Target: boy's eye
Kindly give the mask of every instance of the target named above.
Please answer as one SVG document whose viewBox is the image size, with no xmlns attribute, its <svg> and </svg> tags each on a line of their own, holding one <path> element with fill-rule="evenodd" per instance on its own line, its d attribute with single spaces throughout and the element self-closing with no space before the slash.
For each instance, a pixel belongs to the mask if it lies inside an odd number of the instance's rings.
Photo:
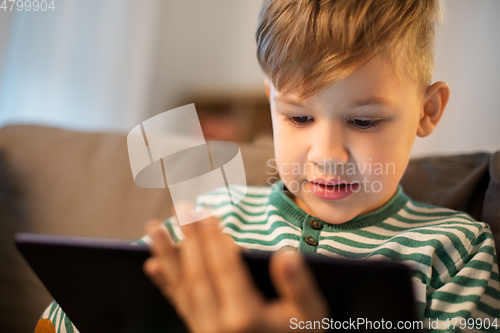
<svg viewBox="0 0 500 333">
<path fill-rule="evenodd" d="M 356 127 L 363 130 L 366 129 L 373 128 L 379 125 L 381 121 L 380 119 L 378 120 L 373 120 L 355 119 L 349 119 L 348 122 L 352 124 Z"/>
<path fill-rule="evenodd" d="M 297 126 L 305 125 L 306 124 L 313 119 L 311 118 L 313 117 L 305 116 L 285 116 L 285 119 L 293 124 Z"/>
</svg>

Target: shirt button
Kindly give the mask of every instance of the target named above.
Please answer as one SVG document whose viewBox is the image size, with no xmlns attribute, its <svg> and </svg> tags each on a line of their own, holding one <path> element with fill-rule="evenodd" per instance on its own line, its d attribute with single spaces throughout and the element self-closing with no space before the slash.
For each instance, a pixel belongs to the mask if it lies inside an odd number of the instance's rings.
<svg viewBox="0 0 500 333">
<path fill-rule="evenodd" d="M 312 237 L 308 236 L 305 239 L 305 240 L 308 245 L 315 246 L 317 245 L 317 241 Z"/>
<path fill-rule="evenodd" d="M 310 221 L 310 225 L 313 229 L 318 230 L 320 230 L 322 228 L 322 224 L 318 221 L 316 220 L 312 220 Z"/>
</svg>

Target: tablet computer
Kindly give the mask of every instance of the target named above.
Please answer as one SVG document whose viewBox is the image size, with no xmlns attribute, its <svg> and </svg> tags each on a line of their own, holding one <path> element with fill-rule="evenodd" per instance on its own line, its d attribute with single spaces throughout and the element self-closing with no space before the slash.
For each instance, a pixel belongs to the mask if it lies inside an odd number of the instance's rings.
<svg viewBox="0 0 500 333">
<path fill-rule="evenodd" d="M 81 333 L 187 332 L 186 328 L 172 307 L 155 287 L 143 272 L 143 264 L 150 254 L 147 246 L 135 245 L 122 241 L 88 238 L 31 234 L 17 234 L 16 239 L 17 247 L 48 290 Z M 394 329 L 397 321 L 414 321 L 416 316 L 410 269 L 405 265 L 387 261 L 341 259 L 306 255 L 306 260 L 330 308 L 330 317 L 322 320 L 329 321 L 332 328 L 335 323 L 356 322 L 358 332 L 371 327 L 360 324 L 367 321 L 390 322 Z M 257 286 L 268 299 L 277 297 L 268 274 L 270 253 L 242 253 Z M 291 317 L 291 327 L 300 323 L 294 324 Z"/>
</svg>

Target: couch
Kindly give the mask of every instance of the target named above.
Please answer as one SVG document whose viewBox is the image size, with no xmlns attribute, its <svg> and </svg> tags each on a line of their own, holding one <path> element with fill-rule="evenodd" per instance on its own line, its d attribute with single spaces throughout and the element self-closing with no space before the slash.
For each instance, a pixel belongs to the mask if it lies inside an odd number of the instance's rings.
<svg viewBox="0 0 500 333">
<path fill-rule="evenodd" d="M 13 238 L 15 233 L 22 232 L 128 239 L 133 240 L 142 236 L 145 222 L 154 217 L 165 218 L 171 215 L 172 201 L 168 190 L 141 188 L 134 183 L 129 164 L 125 133 L 86 133 L 33 125 L 12 125 L 0 128 L 0 332 L 32 332 L 41 313 L 51 300 L 51 296 L 32 272 L 14 247 Z M 467 212 L 476 219 L 489 223 L 496 239 L 497 249 L 500 245 L 500 153 L 484 153 L 450 156 L 435 156 L 411 160 L 401 183 L 406 193 L 416 200 Z M 240 145 L 248 185 L 265 185 L 275 170 L 267 161 L 274 157 L 272 140 L 263 139 Z"/>
</svg>

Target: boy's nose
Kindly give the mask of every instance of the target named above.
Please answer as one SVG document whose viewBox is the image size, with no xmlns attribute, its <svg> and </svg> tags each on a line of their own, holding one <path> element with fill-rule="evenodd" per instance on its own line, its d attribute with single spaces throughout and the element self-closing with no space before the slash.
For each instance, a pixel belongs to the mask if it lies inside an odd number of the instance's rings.
<svg viewBox="0 0 500 333">
<path fill-rule="evenodd" d="M 350 154 L 345 141 L 344 132 L 341 125 L 336 122 L 335 124 L 330 124 L 317 128 L 311 137 L 310 147 L 307 156 L 309 161 L 320 166 L 328 167 L 329 165 L 342 164 L 346 164 L 350 158 Z"/>
</svg>

